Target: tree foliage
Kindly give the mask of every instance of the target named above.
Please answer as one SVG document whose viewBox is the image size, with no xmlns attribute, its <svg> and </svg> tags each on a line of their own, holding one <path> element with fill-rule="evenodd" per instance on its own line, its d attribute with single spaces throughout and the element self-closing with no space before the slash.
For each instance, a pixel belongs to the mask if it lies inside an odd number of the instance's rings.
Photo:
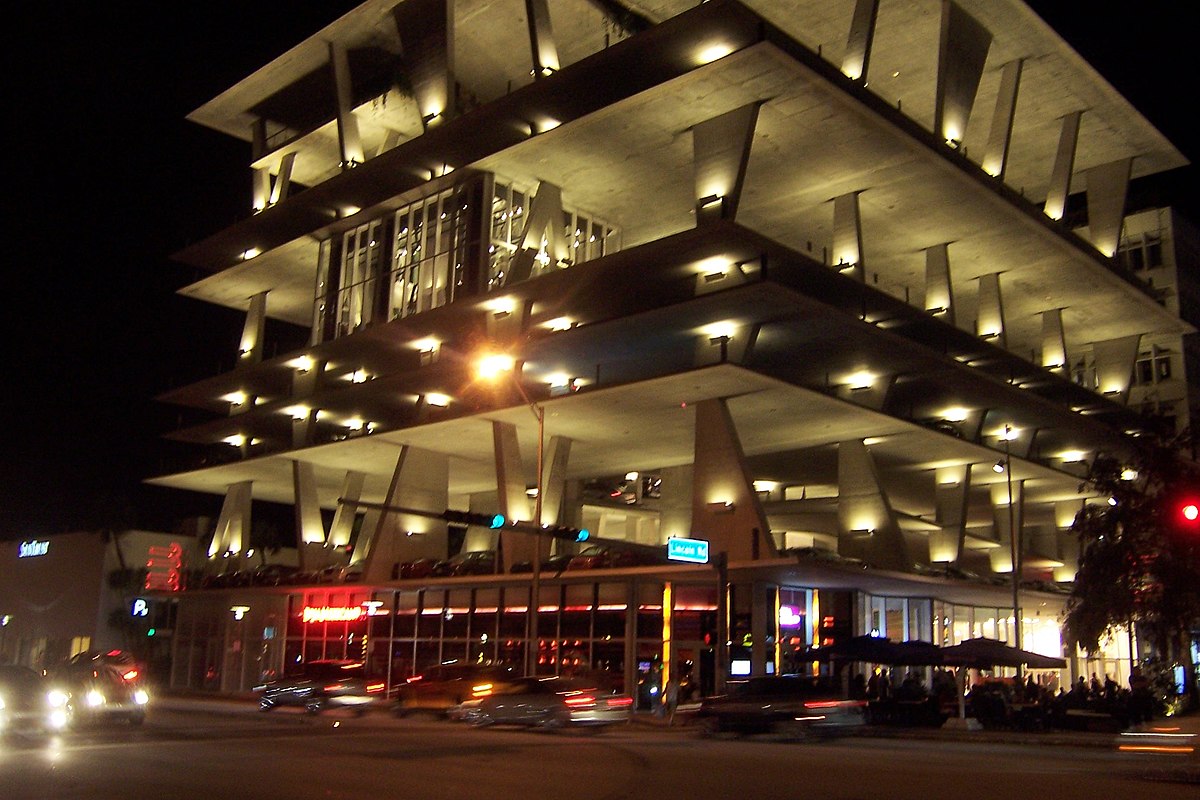
<svg viewBox="0 0 1200 800">
<path fill-rule="evenodd" d="M 1146 441 L 1133 463 L 1108 457 L 1097 457 L 1085 483 L 1102 496 L 1112 498 L 1108 504 L 1090 504 L 1077 516 L 1073 528 L 1080 541 L 1079 569 L 1067 608 L 1066 631 L 1069 642 L 1094 652 L 1113 627 L 1136 624 L 1140 635 L 1148 636 L 1160 657 L 1182 657 L 1190 631 L 1200 625 L 1200 538 L 1180 528 L 1176 521 L 1178 499 L 1200 486 L 1200 473 L 1195 462 L 1187 459 L 1191 437 L 1184 437 L 1171 441 Z"/>
</svg>

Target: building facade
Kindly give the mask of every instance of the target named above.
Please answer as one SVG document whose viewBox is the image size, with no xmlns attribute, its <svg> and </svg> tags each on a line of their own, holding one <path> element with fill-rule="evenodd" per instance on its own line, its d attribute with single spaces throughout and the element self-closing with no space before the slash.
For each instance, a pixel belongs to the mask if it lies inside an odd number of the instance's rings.
<svg viewBox="0 0 1200 800">
<path fill-rule="evenodd" d="M 543 672 L 606 670 L 631 690 L 683 668 L 707 691 L 731 676 L 812 669 L 805 650 L 864 632 L 948 644 L 981 634 L 1061 655 L 1060 615 L 1079 549 L 1068 528 L 1084 504 L 1104 501 L 1079 486 L 1098 454 L 1124 456 L 1150 424 L 1141 365 L 1193 331 L 1130 259 L 1133 237 L 1152 230 L 1124 214 L 1128 181 L 1185 165 L 1183 155 L 1019 0 L 600 2 L 589 1 L 371 0 L 191 113 L 190 120 L 248 142 L 253 189 L 245 219 L 177 254 L 208 274 L 182 293 L 246 313 L 234 368 L 161 397 L 212 415 L 173 436 L 197 445 L 197 467 L 153 482 L 225 497 L 208 555 L 212 573 L 242 570 L 255 500 L 294 505 L 301 584 L 188 591 L 180 604 L 173 683 L 238 692 L 300 660 L 361 657 L 394 682 L 442 660 L 501 661 Z M 660 548 L 678 537 L 707 541 L 711 562 L 543 572 L 537 564 L 585 545 L 508 527 L 448 524 L 447 509 L 589 530 L 594 541 Z M 462 552 L 495 552 L 494 575 L 413 578 L 403 565 Z M 265 336 L 267 318 L 307 329 L 308 346 L 273 358 Z M 1088 227 L 1074 230 L 1062 220 L 1068 196 L 1084 194 Z M 1127 649 L 1098 667 L 1117 675 Z"/>
</svg>

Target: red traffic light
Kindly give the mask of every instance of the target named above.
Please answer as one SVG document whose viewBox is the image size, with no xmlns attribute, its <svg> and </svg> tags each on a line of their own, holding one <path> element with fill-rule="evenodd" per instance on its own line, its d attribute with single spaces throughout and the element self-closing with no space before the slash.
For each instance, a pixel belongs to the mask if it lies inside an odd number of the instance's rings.
<svg viewBox="0 0 1200 800">
<path fill-rule="evenodd" d="M 1200 519 L 1200 503 L 1193 501 L 1186 501 L 1180 507 L 1180 515 L 1186 522 L 1195 523 Z"/>
</svg>

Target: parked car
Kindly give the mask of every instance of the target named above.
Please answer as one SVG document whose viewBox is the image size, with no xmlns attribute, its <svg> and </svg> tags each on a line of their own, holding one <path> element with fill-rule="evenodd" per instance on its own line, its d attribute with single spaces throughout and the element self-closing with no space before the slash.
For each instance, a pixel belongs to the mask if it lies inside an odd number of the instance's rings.
<svg viewBox="0 0 1200 800">
<path fill-rule="evenodd" d="M 793 675 L 755 677 L 732 687 L 728 694 L 707 698 L 701 703 L 697 716 L 702 728 L 711 733 L 725 732 L 750 733 L 776 732 L 799 738 L 817 735 L 829 735 L 854 729 L 865 725 L 866 701 L 844 699 L 840 687 L 827 679 Z"/>
<path fill-rule="evenodd" d="M 421 710 L 444 714 L 454 707 L 468 700 L 477 699 L 487 694 L 506 690 L 520 675 L 513 667 L 466 664 L 456 662 L 433 666 L 410 678 L 397 689 L 395 711 L 398 716 L 404 716 L 415 711 Z"/>
<path fill-rule="evenodd" d="M 566 570 L 598 569 L 637 566 L 653 563 L 651 560 L 632 550 L 604 545 L 591 545 L 569 560 Z"/>
<path fill-rule="evenodd" d="M 437 558 L 422 558 L 403 563 L 398 565 L 396 572 L 394 576 L 400 579 L 414 579 L 428 577 L 432 575 L 435 568 L 440 562 Z"/>
<path fill-rule="evenodd" d="M 299 571 L 299 567 L 281 564 L 267 564 L 255 570 L 253 575 L 252 584 L 262 586 L 287 585 Z"/>
<path fill-rule="evenodd" d="M 301 705 L 309 714 L 316 714 L 328 708 L 351 708 L 361 712 L 384 699 L 386 685 L 383 680 L 368 678 L 363 662 L 345 660 L 316 660 L 296 665 L 295 670 L 278 679 L 253 688 L 260 693 L 260 710 L 267 711 L 279 705 Z"/>
<path fill-rule="evenodd" d="M 115 720 L 139 725 L 144 721 L 150 698 L 142 666 L 129 654 L 119 650 L 104 652 L 87 651 L 77 655 L 64 664 L 51 671 L 48 679 L 49 697 L 54 708 L 61 709 L 61 715 L 57 715 L 65 728 Z"/>
<path fill-rule="evenodd" d="M 540 563 L 540 572 L 556 573 L 564 571 L 576 554 L 567 553 L 565 554 L 556 554 L 548 557 Z M 511 573 L 528 573 L 532 572 L 532 561 L 521 561 L 513 564 L 510 570 Z"/>
<path fill-rule="evenodd" d="M 447 560 L 439 562 L 434 568 L 432 574 L 436 576 L 450 576 L 492 574 L 496 572 L 496 551 L 465 551 Z"/>
<path fill-rule="evenodd" d="M 598 727 L 629 722 L 634 700 L 628 695 L 601 691 L 594 683 L 574 678 L 554 677 L 525 677 L 515 681 L 507 690 L 464 702 L 450 713 L 452 717 L 475 725 L 510 724 L 550 729 L 583 727 Z"/>
<path fill-rule="evenodd" d="M 64 709 L 52 704 L 48 684 L 42 675 L 27 667 L 12 665 L 0 665 L 0 735 L 12 733 L 41 733 L 59 729 L 66 725 L 66 714 Z"/>
</svg>

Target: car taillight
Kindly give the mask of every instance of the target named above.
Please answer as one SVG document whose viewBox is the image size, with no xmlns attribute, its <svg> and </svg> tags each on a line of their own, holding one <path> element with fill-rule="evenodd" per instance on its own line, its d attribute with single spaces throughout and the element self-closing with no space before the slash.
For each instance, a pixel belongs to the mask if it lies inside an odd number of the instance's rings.
<svg viewBox="0 0 1200 800">
<path fill-rule="evenodd" d="M 338 683 L 333 684 L 325 685 L 323 690 L 327 692 L 331 691 L 335 691 L 342 688 L 342 684 Z"/>
<path fill-rule="evenodd" d="M 835 708 L 841 705 L 841 701 L 814 701 L 812 702 L 805 702 L 803 707 L 810 709 Z"/>
<path fill-rule="evenodd" d="M 633 702 L 632 697 L 624 696 L 620 696 L 616 697 L 607 698 L 607 705 L 614 707 L 625 707 L 632 706 Z"/>
<path fill-rule="evenodd" d="M 406 682 L 411 684 L 422 680 L 424 675 L 416 675 L 410 677 L 406 679 Z"/>
<path fill-rule="evenodd" d="M 472 686 L 471 692 L 473 697 L 478 698 L 484 697 L 492 695 L 494 686 L 491 682 Z"/>
<path fill-rule="evenodd" d="M 581 708 L 595 705 L 595 696 L 584 694 L 578 694 L 565 697 L 564 701 L 567 706 L 574 708 Z"/>
<path fill-rule="evenodd" d="M 131 669 L 122 674 L 122 678 L 126 681 L 131 681 L 138 677 L 139 673 L 137 669 Z"/>
<path fill-rule="evenodd" d="M 375 693 L 382 692 L 385 687 L 385 683 L 380 682 L 378 683 L 371 683 L 366 686 L 366 691 L 369 693 Z"/>
</svg>

